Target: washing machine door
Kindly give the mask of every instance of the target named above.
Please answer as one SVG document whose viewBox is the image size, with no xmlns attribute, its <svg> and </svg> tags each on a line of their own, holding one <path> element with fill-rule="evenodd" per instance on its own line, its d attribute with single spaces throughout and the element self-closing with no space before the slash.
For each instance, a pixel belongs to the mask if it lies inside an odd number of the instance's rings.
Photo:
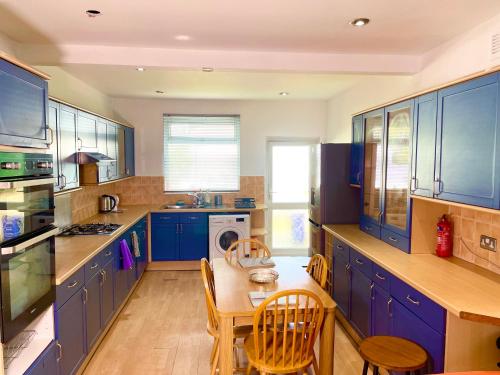
<svg viewBox="0 0 500 375">
<path fill-rule="evenodd" d="M 230 227 L 225 227 L 218 232 L 215 239 L 215 242 L 217 253 L 224 257 L 225 253 L 232 244 L 237 241 L 244 238 L 243 233 L 238 228 Z"/>
</svg>

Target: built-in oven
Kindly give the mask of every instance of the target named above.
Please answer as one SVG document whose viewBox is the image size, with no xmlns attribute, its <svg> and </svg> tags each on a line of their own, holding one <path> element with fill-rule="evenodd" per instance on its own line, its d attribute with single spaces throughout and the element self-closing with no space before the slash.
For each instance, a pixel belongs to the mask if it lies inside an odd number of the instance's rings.
<svg viewBox="0 0 500 375">
<path fill-rule="evenodd" d="M 54 225 L 54 183 L 52 154 L 16 153 L 0 152 L 0 244 L 1 334 L 2 342 L 7 342 L 25 328 L 41 313 L 55 301 L 55 236 L 59 231 Z"/>
</svg>

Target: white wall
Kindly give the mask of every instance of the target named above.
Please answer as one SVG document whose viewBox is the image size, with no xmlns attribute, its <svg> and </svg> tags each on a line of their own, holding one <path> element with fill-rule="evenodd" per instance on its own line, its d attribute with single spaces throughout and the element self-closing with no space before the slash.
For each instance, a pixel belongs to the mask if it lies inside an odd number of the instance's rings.
<svg viewBox="0 0 500 375">
<path fill-rule="evenodd" d="M 116 98 L 112 100 L 114 109 L 122 118 L 136 126 L 136 175 L 155 176 L 163 175 L 162 163 L 163 147 L 163 114 L 239 114 L 241 118 L 241 176 L 265 175 L 266 167 L 266 137 L 291 137 L 324 138 L 326 129 L 327 115 L 327 101 L 277 100 L 268 101 L 246 100 L 169 100 Z"/>
<path fill-rule="evenodd" d="M 420 72 L 411 77 L 392 76 L 368 77 L 359 84 L 333 97 L 328 104 L 328 115 L 327 140 L 331 142 L 349 141 L 351 137 L 351 120 L 352 114 L 377 105 L 441 84 L 475 73 L 483 71 L 489 68 L 489 61 L 490 41 L 493 33 L 500 33 L 500 14 L 488 21 L 442 45 L 424 54 L 422 60 L 423 64 Z"/>
<path fill-rule="evenodd" d="M 10 55 L 15 56 L 16 56 L 16 47 L 17 47 L 16 43 L 3 34 L 1 32 L 0 35 L 0 51 L 2 51 Z"/>
</svg>

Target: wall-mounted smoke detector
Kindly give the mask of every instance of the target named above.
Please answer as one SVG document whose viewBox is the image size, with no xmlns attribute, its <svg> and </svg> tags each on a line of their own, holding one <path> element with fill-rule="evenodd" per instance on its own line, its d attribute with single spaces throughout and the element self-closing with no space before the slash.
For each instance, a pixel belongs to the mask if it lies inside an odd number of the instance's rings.
<svg viewBox="0 0 500 375">
<path fill-rule="evenodd" d="M 500 66 L 500 32 L 496 32 L 498 33 L 494 33 L 491 37 L 490 44 L 490 60 L 489 68 L 493 68 L 499 66 Z"/>
</svg>

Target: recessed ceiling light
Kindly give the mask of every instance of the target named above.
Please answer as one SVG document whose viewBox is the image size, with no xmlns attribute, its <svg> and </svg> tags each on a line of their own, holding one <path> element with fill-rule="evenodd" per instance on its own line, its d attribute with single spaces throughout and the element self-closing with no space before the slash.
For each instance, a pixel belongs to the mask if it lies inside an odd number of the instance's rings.
<svg viewBox="0 0 500 375">
<path fill-rule="evenodd" d="M 179 41 L 188 41 L 192 39 L 190 36 L 186 35 L 177 35 L 173 38 Z"/>
<path fill-rule="evenodd" d="M 140 72 L 142 72 L 146 69 L 143 67 L 136 67 L 136 70 Z"/>
<path fill-rule="evenodd" d="M 166 92 L 159 90 L 154 91 L 158 94 L 163 94 Z"/>
<path fill-rule="evenodd" d="M 288 96 L 289 94 L 289 92 L 280 92 L 279 95 L 282 96 Z"/>
<path fill-rule="evenodd" d="M 96 17 L 102 14 L 101 13 L 101 12 L 97 10 L 89 9 L 91 10 L 87 10 L 86 13 L 88 16 L 94 18 L 92 17 Z"/>
<path fill-rule="evenodd" d="M 205 72 L 212 72 L 215 70 L 211 67 L 202 67 L 202 71 Z"/>
<path fill-rule="evenodd" d="M 364 26 L 370 22 L 370 19 L 366 18 L 358 18 L 351 21 L 350 24 L 357 27 L 361 27 Z"/>
</svg>

